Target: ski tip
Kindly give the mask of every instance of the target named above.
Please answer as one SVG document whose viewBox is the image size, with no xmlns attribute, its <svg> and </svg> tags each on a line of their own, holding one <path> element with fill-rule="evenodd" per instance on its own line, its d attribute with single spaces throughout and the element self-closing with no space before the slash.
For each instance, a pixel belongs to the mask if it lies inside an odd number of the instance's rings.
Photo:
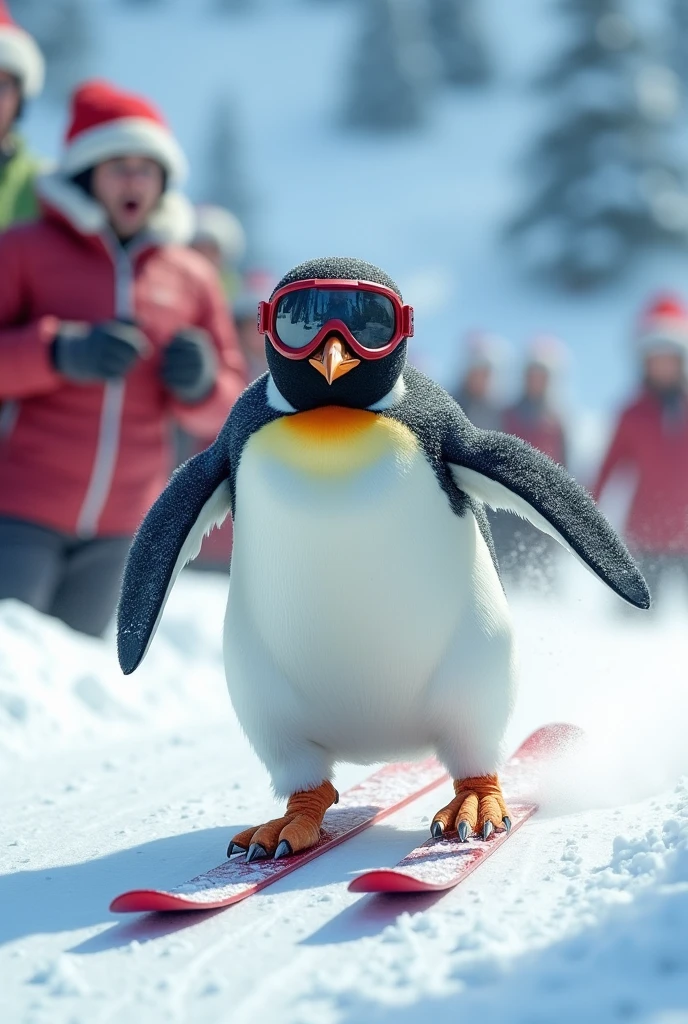
<svg viewBox="0 0 688 1024">
<path fill-rule="evenodd" d="M 413 877 L 392 869 L 381 869 L 366 872 L 353 879 L 348 886 L 348 891 L 355 893 L 419 893 L 435 891 L 444 887 L 423 882 Z"/>
<path fill-rule="evenodd" d="M 132 890 L 119 895 L 112 900 L 109 909 L 111 913 L 129 913 L 162 912 L 209 909 L 207 904 L 199 904 L 167 892 L 155 890 Z"/>
</svg>

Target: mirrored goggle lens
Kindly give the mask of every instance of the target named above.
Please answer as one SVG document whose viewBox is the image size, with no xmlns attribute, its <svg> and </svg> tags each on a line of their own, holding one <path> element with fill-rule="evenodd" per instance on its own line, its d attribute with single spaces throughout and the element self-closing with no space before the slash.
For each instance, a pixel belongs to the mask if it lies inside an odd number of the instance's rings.
<svg viewBox="0 0 688 1024">
<path fill-rule="evenodd" d="M 276 318 L 276 334 L 283 344 L 295 350 L 306 347 L 329 320 L 341 320 L 349 329 L 356 340 L 365 348 L 374 349 L 382 348 L 390 342 L 395 332 L 395 306 L 388 297 L 371 291 L 351 289 L 335 289 L 329 290 L 313 288 L 292 291 L 281 298 L 278 304 Z"/>
</svg>

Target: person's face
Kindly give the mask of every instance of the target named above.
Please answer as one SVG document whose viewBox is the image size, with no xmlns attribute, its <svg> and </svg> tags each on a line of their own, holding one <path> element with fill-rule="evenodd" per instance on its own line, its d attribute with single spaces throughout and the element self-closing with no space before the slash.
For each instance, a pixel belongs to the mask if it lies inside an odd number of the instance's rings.
<svg viewBox="0 0 688 1024">
<path fill-rule="evenodd" d="M 147 157 L 129 156 L 111 159 L 98 164 L 94 171 L 92 188 L 94 197 L 105 209 L 111 226 L 120 238 L 131 238 L 145 227 L 162 194 L 163 188 L 163 170 L 157 162 Z"/>
<path fill-rule="evenodd" d="M 674 388 L 680 385 L 683 381 L 685 369 L 683 357 L 679 353 L 671 352 L 656 352 L 648 355 L 645 360 L 645 368 L 646 378 L 650 384 L 658 388 Z"/>
<path fill-rule="evenodd" d="M 491 370 L 489 366 L 477 366 L 470 369 L 466 376 L 465 385 L 466 391 L 473 397 L 484 399 L 487 395 L 491 384 Z"/>
<path fill-rule="evenodd" d="M 223 263 L 222 254 L 218 246 L 210 240 L 204 239 L 198 239 L 192 243 L 191 247 L 206 257 L 218 271 L 223 271 Z"/>
<path fill-rule="evenodd" d="M 19 84 L 16 78 L 8 72 L 0 71 L 0 140 L 4 139 L 14 124 L 19 108 L 21 100 L 21 92 Z"/>
<path fill-rule="evenodd" d="M 532 365 L 527 368 L 525 376 L 525 390 L 527 395 L 531 398 L 538 399 L 542 398 L 546 394 L 550 380 L 550 375 L 547 369 L 538 365 Z"/>
</svg>

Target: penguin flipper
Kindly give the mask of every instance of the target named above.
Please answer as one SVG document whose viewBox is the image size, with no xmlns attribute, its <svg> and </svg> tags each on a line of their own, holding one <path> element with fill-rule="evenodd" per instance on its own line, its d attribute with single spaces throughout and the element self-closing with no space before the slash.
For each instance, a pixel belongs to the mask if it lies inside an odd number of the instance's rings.
<svg viewBox="0 0 688 1024">
<path fill-rule="evenodd" d="M 190 459 L 175 471 L 165 489 L 148 512 L 134 538 L 124 571 L 117 616 L 117 646 L 120 665 L 125 675 L 133 672 L 142 661 L 154 636 L 170 592 L 181 569 L 198 555 L 204 537 L 213 527 L 222 523 L 230 511 L 231 503 L 228 460 L 223 446 L 217 441 L 211 447 Z"/>
<path fill-rule="evenodd" d="M 454 433 L 445 441 L 443 454 L 454 481 L 461 491 L 495 509 L 506 509 L 524 518 L 541 531 L 552 536 L 610 588 L 630 604 L 646 610 L 650 605 L 650 595 L 645 581 L 626 547 L 585 488 L 573 479 L 566 470 L 544 454 L 516 437 L 498 432 L 464 428 L 458 436 Z"/>
</svg>

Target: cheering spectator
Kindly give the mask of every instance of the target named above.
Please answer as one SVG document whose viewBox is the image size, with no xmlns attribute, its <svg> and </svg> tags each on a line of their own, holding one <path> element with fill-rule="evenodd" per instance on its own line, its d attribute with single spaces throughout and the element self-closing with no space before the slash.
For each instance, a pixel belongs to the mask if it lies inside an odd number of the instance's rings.
<svg viewBox="0 0 688 1024">
<path fill-rule="evenodd" d="M 495 397 L 496 374 L 504 360 L 505 344 L 501 338 L 483 331 L 472 331 L 466 336 L 462 374 L 452 394 L 470 420 L 477 426 L 484 429 L 499 429 L 500 421 L 500 413 Z"/>
<path fill-rule="evenodd" d="M 527 352 L 522 394 L 515 404 L 505 410 L 502 422 L 502 429 L 521 438 L 540 450 L 562 465 L 567 465 L 566 440 L 564 426 L 553 397 L 553 385 L 564 366 L 566 356 L 563 345 L 556 337 L 542 336 L 534 339 Z"/>
<path fill-rule="evenodd" d="M 563 370 L 566 360 L 566 352 L 562 342 L 551 336 L 535 337 L 528 348 L 521 395 L 515 404 L 504 411 L 501 429 L 526 441 L 563 465 L 567 465 L 567 448 L 564 424 L 553 397 L 554 385 Z M 559 553 L 558 544 L 527 523 L 505 513 L 497 513 L 493 520 L 493 534 L 500 563 L 506 579 L 546 594 L 556 590 Z"/>
<path fill-rule="evenodd" d="M 623 476 L 630 482 L 633 491 L 624 533 L 654 594 L 668 570 L 677 569 L 688 580 L 688 390 L 686 384 L 686 356 L 688 352 L 688 311 L 679 298 L 665 294 L 651 302 L 641 320 L 636 340 L 643 376 L 642 391 L 622 411 L 595 485 L 594 494 L 599 500 L 613 478 Z"/>
<path fill-rule="evenodd" d="M 214 265 L 221 277 L 228 299 L 234 300 L 241 288 L 241 278 L 238 269 L 246 251 L 246 237 L 243 227 L 235 215 L 223 207 L 203 203 L 196 208 L 196 218 L 194 234 L 191 243 L 192 247 L 203 254 Z"/>
<path fill-rule="evenodd" d="M 56 173 L 37 180 L 43 215 L 36 222 L 11 228 L 0 239 L 0 399 L 4 400 L 0 430 L 0 598 L 18 598 L 88 634 L 102 634 L 116 605 L 120 575 L 131 537 L 143 515 L 166 482 L 170 460 L 168 433 L 173 419 L 192 432 L 210 436 L 219 429 L 244 383 L 244 369 L 217 274 L 207 260 L 184 246 L 194 225 L 189 203 L 168 187 L 184 174 L 184 156 L 161 114 L 147 100 L 96 80 L 76 89 L 62 158 Z"/>
<path fill-rule="evenodd" d="M 26 100 L 38 95 L 43 87 L 44 63 L 41 53 L 32 37 L 14 23 L 4 1 L 0 0 L 0 231 L 16 222 L 30 220 L 37 214 L 37 203 L 33 184 L 39 167 L 38 161 L 28 153 L 22 140 L 14 129 Z"/>
</svg>

